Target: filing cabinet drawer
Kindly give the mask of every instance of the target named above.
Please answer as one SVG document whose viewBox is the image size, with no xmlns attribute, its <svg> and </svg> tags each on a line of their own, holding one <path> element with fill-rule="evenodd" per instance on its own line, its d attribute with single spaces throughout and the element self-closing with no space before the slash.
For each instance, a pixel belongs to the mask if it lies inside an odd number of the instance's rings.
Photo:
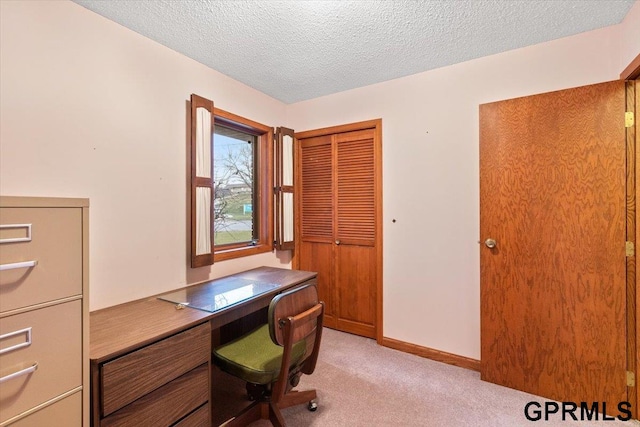
<svg viewBox="0 0 640 427">
<path fill-rule="evenodd" d="M 139 399 L 102 420 L 101 427 L 131 426 L 168 426 L 179 420 L 207 401 L 209 396 L 209 368 L 207 363 L 198 367 Z"/>
<path fill-rule="evenodd" d="M 82 294 L 82 208 L 0 208 L 0 262 L 3 266 L 0 272 L 0 312 L 3 312 L 65 297 Z M 30 267 L 22 263 L 36 262 L 35 266 Z M 30 226 L 31 241 L 27 240 Z"/>
<path fill-rule="evenodd" d="M 77 300 L 6 317 L 0 318 L 0 377 L 5 378 L 0 385 L 0 423 L 23 412 L 82 385 L 82 309 L 81 300 Z M 16 374 L 22 371 L 23 374 L 8 378 L 11 374 Z"/>
<path fill-rule="evenodd" d="M 82 427 L 82 393 L 79 391 L 61 400 L 11 424 L 11 427 Z"/>
<path fill-rule="evenodd" d="M 198 366 L 209 361 L 210 355 L 211 339 L 210 326 L 208 322 L 157 342 L 104 364 L 101 370 L 103 395 L 102 410 L 102 416 L 106 416 Z"/>
</svg>

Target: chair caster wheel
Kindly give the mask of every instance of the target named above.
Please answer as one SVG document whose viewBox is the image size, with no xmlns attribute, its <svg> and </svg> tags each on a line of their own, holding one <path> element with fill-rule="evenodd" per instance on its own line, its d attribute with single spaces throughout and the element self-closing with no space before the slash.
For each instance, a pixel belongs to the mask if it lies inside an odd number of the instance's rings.
<svg viewBox="0 0 640 427">
<path fill-rule="evenodd" d="M 308 410 L 312 412 L 315 412 L 317 410 L 318 406 L 317 402 L 313 401 L 310 401 L 308 404 Z"/>
</svg>

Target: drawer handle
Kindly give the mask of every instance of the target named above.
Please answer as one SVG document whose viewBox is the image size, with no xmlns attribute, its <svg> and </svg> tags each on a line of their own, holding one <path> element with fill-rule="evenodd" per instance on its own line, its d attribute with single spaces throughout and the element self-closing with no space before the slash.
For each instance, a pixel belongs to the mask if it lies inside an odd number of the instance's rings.
<svg viewBox="0 0 640 427">
<path fill-rule="evenodd" d="M 9 229 L 26 228 L 26 237 L 10 238 L 4 239 L 0 239 L 0 244 L 9 243 L 24 242 L 28 242 L 32 240 L 32 224 L 9 224 L 5 225 L 0 225 L 0 230 L 5 229 Z"/>
<path fill-rule="evenodd" d="M 38 362 L 34 362 L 32 366 L 2 377 L 0 377 L 0 384 L 10 380 L 21 376 L 30 374 L 36 371 L 38 366 Z"/>
<path fill-rule="evenodd" d="M 3 349 L 0 349 L 0 355 L 22 348 L 30 346 L 32 342 L 32 327 L 27 328 L 8 333 L 0 336 L 0 342 L 5 339 L 24 334 L 27 336 L 25 341 Z"/>
<path fill-rule="evenodd" d="M 39 261 L 35 260 L 31 260 L 33 261 L 17 262 L 18 263 L 2 264 L 0 266 L 0 271 L 10 270 L 14 269 L 27 268 L 35 267 Z"/>
</svg>

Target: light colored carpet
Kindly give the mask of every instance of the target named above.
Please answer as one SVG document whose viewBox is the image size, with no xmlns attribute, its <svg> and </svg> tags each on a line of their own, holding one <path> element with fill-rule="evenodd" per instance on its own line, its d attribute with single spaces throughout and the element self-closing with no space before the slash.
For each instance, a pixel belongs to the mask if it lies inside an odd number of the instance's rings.
<svg viewBox="0 0 640 427">
<path fill-rule="evenodd" d="M 547 402 L 543 398 L 482 381 L 478 372 L 452 366 L 380 346 L 375 341 L 325 328 L 318 364 L 314 375 L 302 377 L 298 389 L 317 388 L 319 408 L 316 412 L 309 412 L 304 405 L 285 409 L 283 413 L 289 427 L 317 426 L 321 427 L 426 426 L 501 426 L 508 427 L 541 425 L 545 427 L 590 426 L 613 425 L 633 427 L 640 426 L 639 422 L 603 421 L 600 413 L 598 421 L 563 421 L 560 413 L 551 416 L 549 421 L 532 422 L 525 418 L 524 407 L 529 401 Z M 271 426 L 266 420 L 252 423 L 252 427 Z"/>
</svg>

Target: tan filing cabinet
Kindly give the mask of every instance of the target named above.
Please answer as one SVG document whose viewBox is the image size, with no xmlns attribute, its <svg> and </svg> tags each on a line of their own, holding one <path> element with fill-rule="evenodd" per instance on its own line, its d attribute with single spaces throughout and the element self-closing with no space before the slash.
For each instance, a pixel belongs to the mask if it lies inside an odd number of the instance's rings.
<svg viewBox="0 0 640 427">
<path fill-rule="evenodd" d="M 88 200 L 1 196 L 0 204 L 0 426 L 59 426 L 69 427 L 89 425 L 88 304 Z"/>
</svg>

